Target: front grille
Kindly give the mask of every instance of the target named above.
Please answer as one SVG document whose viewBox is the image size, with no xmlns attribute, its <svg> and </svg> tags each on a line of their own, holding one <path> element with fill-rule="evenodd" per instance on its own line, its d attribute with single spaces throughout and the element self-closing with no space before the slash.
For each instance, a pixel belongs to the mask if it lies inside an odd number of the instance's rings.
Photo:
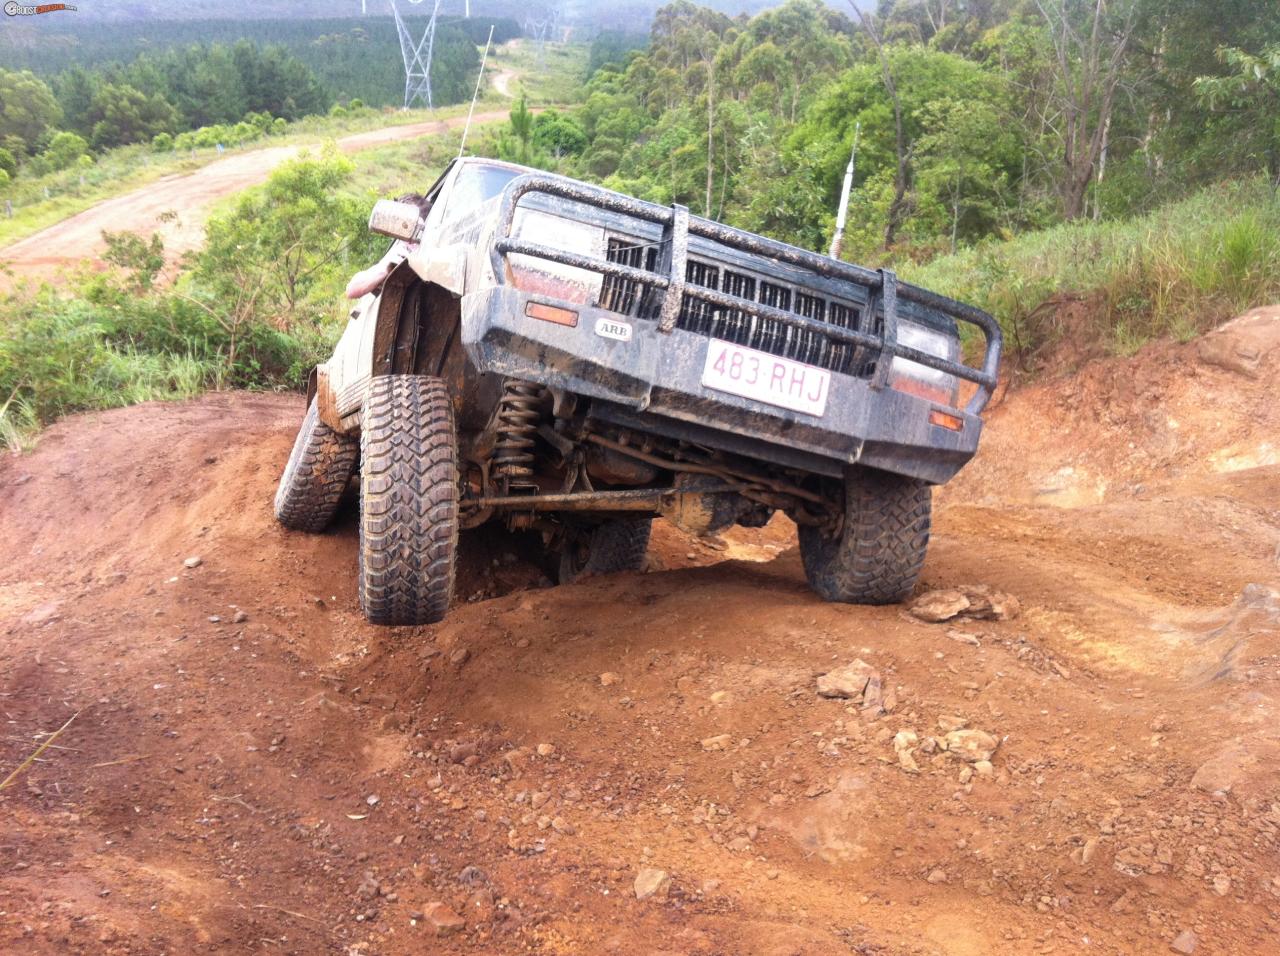
<svg viewBox="0 0 1280 956">
<path fill-rule="evenodd" d="M 645 296 L 646 290 L 633 280 L 605 274 L 598 303 L 601 308 L 628 315 L 632 314 L 637 305 Z M 652 245 L 638 244 L 632 241 L 619 238 L 609 238 L 605 255 L 608 261 L 651 271 L 655 269 L 657 248 Z"/>
<path fill-rule="evenodd" d="M 686 293 L 682 299 L 676 326 L 684 331 L 716 338 L 836 372 L 867 378 L 875 372 L 876 351 L 833 340 L 821 333 L 798 329 L 779 321 L 758 317 L 739 310 L 714 306 Z M 880 335 L 883 321 L 878 315 L 867 327 L 862 309 L 805 290 L 760 279 L 752 275 L 690 258 L 685 269 L 687 283 L 760 303 L 838 327 Z M 600 308 L 643 318 L 657 318 L 661 295 L 646 291 L 638 282 L 605 275 L 599 300 Z M 606 256 L 609 261 L 654 272 L 657 260 L 657 246 L 620 238 L 608 239 Z"/>
<path fill-rule="evenodd" d="M 868 377 L 875 371 L 874 353 L 829 338 L 819 333 L 795 328 L 782 322 L 708 304 L 685 293 L 676 326 L 687 331 L 717 338 L 840 373 Z M 812 293 L 717 267 L 691 259 L 688 263 L 686 281 L 691 284 L 713 289 L 850 330 L 867 331 L 860 326 L 862 310 Z"/>
</svg>

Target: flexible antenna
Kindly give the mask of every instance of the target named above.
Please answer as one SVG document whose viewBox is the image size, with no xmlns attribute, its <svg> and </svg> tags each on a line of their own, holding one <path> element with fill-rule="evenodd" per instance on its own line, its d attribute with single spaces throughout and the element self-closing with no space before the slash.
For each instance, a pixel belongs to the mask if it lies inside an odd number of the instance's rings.
<svg viewBox="0 0 1280 956">
<path fill-rule="evenodd" d="M 847 216 L 847 208 L 856 167 L 856 159 L 860 134 L 860 121 L 855 126 L 855 134 L 850 161 L 847 166 L 843 182 L 840 202 L 837 212 L 837 220 L 830 248 L 829 257 L 835 259 L 839 259 L 841 251 Z"/>
<path fill-rule="evenodd" d="M 474 112 L 475 105 L 477 100 L 494 31 L 494 24 L 491 25 L 474 91 L 461 141 L 458 158 L 462 157 L 465 149 L 465 145 Z"/>
</svg>

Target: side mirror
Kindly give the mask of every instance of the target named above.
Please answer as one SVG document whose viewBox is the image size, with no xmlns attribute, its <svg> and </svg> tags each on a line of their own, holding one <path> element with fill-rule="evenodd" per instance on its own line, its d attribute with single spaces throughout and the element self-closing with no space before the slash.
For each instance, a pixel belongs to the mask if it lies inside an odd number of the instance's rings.
<svg viewBox="0 0 1280 956">
<path fill-rule="evenodd" d="M 410 242 L 417 240 L 420 236 L 424 225 L 420 213 L 419 205 L 412 203 L 389 200 L 379 200 L 374 206 L 369 219 L 369 228 L 371 232 Z"/>
</svg>

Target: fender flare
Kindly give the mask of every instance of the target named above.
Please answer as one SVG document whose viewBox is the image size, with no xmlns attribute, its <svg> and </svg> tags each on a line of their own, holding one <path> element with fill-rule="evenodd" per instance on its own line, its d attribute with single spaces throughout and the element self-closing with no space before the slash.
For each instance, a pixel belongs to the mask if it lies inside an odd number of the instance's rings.
<svg viewBox="0 0 1280 956">
<path fill-rule="evenodd" d="M 387 278 L 381 293 L 373 340 L 371 377 L 395 374 L 439 374 L 434 370 L 419 368 L 426 352 L 431 351 L 433 333 L 449 333 L 460 320 L 460 295 L 446 286 L 422 277 L 408 259 L 396 266 Z M 433 328 L 437 320 L 450 328 Z M 426 309 L 423 303 L 431 303 L 432 308 Z"/>
</svg>

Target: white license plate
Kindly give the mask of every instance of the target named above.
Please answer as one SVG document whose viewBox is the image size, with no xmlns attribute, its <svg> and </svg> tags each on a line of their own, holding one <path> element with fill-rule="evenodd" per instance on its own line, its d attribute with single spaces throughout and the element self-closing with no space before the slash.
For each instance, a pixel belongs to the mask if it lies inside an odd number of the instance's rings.
<svg viewBox="0 0 1280 956">
<path fill-rule="evenodd" d="M 826 370 L 720 340 L 710 339 L 701 382 L 705 387 L 819 417 L 824 414 L 830 388 L 830 372 Z"/>
</svg>

